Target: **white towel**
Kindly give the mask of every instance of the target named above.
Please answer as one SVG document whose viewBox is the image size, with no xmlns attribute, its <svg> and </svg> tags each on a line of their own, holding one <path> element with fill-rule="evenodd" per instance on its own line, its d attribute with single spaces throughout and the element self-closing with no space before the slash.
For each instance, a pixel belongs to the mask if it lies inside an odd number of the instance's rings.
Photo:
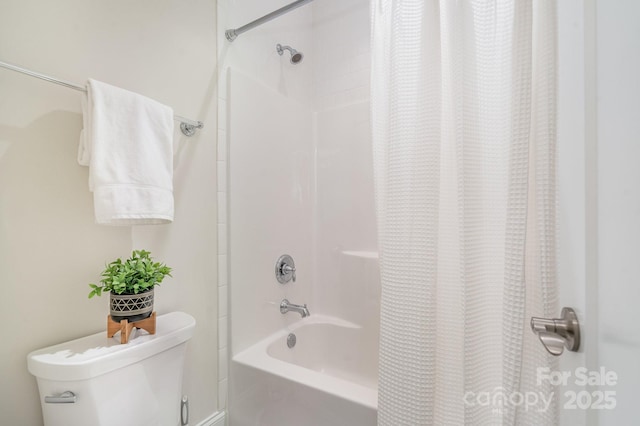
<svg viewBox="0 0 640 426">
<path fill-rule="evenodd" d="M 173 112 L 171 108 L 138 94 L 90 79 L 87 84 L 87 96 L 83 98 L 83 120 L 84 128 L 80 136 L 78 163 L 90 168 L 89 186 L 94 198 L 95 219 L 97 224 L 119 225 L 162 224 L 172 222 L 174 213 L 173 186 Z"/>
</svg>

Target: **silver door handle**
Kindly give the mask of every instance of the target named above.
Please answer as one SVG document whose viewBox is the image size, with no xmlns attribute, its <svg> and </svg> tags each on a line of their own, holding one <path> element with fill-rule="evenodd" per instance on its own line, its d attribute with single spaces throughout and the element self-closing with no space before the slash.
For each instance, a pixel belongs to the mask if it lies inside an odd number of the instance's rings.
<svg viewBox="0 0 640 426">
<path fill-rule="evenodd" d="M 55 404 L 64 403 L 75 403 L 78 397 L 71 391 L 66 391 L 58 395 L 50 396 L 44 396 L 45 403 L 57 403 Z"/>
<path fill-rule="evenodd" d="M 544 347 L 551 355 L 558 356 L 563 353 L 564 348 L 570 351 L 578 351 L 580 344 L 580 327 L 576 313 L 572 308 L 564 307 L 561 312 L 561 318 L 556 318 L 552 319 L 531 317 L 531 329 L 539 338 Z"/>
</svg>

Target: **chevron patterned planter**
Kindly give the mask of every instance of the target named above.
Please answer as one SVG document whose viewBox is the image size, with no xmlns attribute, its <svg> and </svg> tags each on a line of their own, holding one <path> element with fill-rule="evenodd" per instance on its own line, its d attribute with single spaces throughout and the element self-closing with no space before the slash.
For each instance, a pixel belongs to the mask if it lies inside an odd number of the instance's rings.
<svg viewBox="0 0 640 426">
<path fill-rule="evenodd" d="M 113 320 L 118 322 L 125 319 L 130 322 L 139 321 L 149 317 L 153 311 L 154 290 L 152 288 L 151 290 L 141 293 L 131 295 L 129 294 L 118 294 L 110 293 L 110 313 Z"/>
</svg>

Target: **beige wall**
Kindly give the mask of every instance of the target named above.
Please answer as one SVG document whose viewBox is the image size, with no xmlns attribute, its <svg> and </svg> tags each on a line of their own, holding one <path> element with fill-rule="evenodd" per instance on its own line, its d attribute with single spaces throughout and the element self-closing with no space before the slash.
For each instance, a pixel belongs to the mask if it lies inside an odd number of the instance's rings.
<svg viewBox="0 0 640 426">
<path fill-rule="evenodd" d="M 192 314 L 198 321 L 197 331 L 189 347 L 184 387 L 191 400 L 191 424 L 196 424 L 216 410 L 217 375 L 216 196 L 216 91 L 216 0 L 153 0 L 125 1 L 61 0 L 50 3 L 36 0 L 3 0 L 0 6 L 0 59 L 80 84 L 90 77 L 149 96 L 174 108 L 177 114 L 205 121 L 205 129 L 189 140 L 177 132 L 178 152 L 175 162 L 176 219 L 174 224 L 154 227 L 106 227 L 93 224 L 92 198 L 87 186 L 88 170 L 76 164 L 76 151 L 81 122 L 79 92 L 0 69 L 0 292 L 0 320 L 4 327 L 3 343 L 0 347 L 0 424 L 41 425 L 42 419 L 35 379 L 26 370 L 26 356 L 31 350 L 103 330 L 108 298 L 87 299 L 87 283 L 97 279 L 104 263 L 138 248 L 150 249 L 155 257 L 174 267 L 174 277 L 157 291 L 156 311 L 162 313 L 178 309 Z"/>
</svg>

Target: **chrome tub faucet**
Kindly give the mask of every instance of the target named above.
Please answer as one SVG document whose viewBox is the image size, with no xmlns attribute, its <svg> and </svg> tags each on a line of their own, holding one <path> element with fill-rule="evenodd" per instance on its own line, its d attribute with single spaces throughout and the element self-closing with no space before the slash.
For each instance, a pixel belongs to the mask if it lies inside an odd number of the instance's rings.
<svg viewBox="0 0 640 426">
<path fill-rule="evenodd" d="M 283 299 L 280 304 L 280 310 L 281 314 L 285 314 L 290 311 L 298 312 L 302 318 L 309 316 L 310 314 L 306 304 L 302 305 L 298 305 L 290 303 L 287 299 Z"/>
</svg>

